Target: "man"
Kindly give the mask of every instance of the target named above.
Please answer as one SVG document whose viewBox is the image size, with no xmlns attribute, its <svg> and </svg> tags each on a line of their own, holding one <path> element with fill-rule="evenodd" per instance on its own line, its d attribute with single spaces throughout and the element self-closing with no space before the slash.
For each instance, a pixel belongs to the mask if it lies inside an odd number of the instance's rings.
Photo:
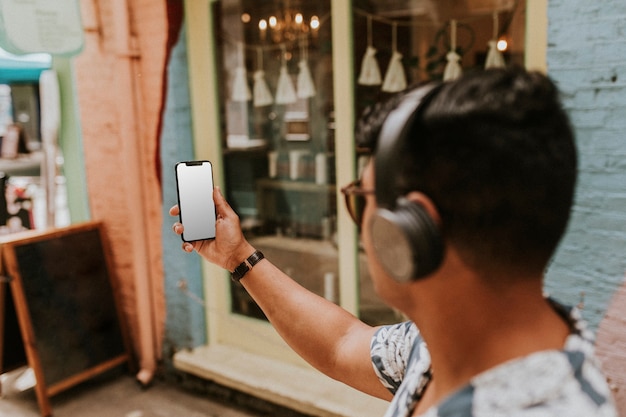
<svg viewBox="0 0 626 417">
<path fill-rule="evenodd" d="M 577 168 L 576 153 L 572 130 L 553 83 L 545 76 L 520 69 L 498 69 L 468 74 L 453 82 L 418 87 L 377 108 L 359 122 L 359 140 L 373 149 L 373 157 L 360 180 L 343 189 L 352 216 L 359 225 L 375 290 L 385 302 L 404 313 L 411 321 L 373 329 L 339 307 L 299 286 L 254 249 L 241 233 L 238 218 L 217 189 L 213 192 L 218 215 L 216 240 L 182 244 L 185 251 L 195 250 L 206 259 L 233 272 L 289 345 L 320 371 L 366 393 L 392 401 L 386 416 L 616 416 L 609 389 L 593 356 L 593 344 L 574 311 L 543 295 L 543 273 L 565 230 L 573 199 Z M 174 223 L 174 232 L 181 234 L 184 226 Z M 169 213 L 179 214 L 176 205 Z"/>
</svg>

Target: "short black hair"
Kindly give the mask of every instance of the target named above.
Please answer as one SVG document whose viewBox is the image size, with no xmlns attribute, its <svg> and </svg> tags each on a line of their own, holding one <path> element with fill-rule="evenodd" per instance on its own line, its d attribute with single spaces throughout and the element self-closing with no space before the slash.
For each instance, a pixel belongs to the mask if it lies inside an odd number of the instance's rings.
<svg viewBox="0 0 626 417">
<path fill-rule="evenodd" d="M 400 195 L 417 189 L 429 196 L 437 207 L 442 220 L 441 229 L 445 241 L 458 248 L 465 261 L 474 267 L 501 270 L 514 268 L 521 272 L 536 272 L 546 267 L 566 229 L 573 203 L 577 173 L 577 157 L 573 130 L 561 102 L 558 89 L 552 80 L 543 74 L 518 68 L 507 68 L 471 72 L 452 82 L 443 83 L 421 112 L 421 117 L 414 120 L 397 164 L 389 174 L 394 176 Z M 393 101 L 383 112 L 393 107 Z"/>
</svg>

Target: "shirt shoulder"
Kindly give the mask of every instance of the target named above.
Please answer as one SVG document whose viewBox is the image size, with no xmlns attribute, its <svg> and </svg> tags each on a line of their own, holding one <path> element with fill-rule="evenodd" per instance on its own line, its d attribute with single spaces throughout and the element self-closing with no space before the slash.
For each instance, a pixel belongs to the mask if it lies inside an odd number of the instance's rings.
<svg viewBox="0 0 626 417">
<path fill-rule="evenodd" d="M 419 331 L 413 322 L 405 322 L 381 327 L 373 336 L 371 342 L 371 356 L 374 369 L 379 378 L 385 387 L 395 394 L 399 386 L 405 378 L 410 361 L 419 359 L 422 350 L 424 350 L 430 366 L 430 358 L 426 349 L 420 349 L 420 345 L 425 345 Z"/>
</svg>

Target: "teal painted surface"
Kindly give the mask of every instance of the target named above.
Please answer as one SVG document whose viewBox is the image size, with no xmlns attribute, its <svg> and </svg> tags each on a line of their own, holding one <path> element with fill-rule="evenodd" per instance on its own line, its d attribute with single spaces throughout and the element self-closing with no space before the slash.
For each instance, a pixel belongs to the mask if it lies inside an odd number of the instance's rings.
<svg viewBox="0 0 626 417">
<path fill-rule="evenodd" d="M 549 28 L 548 35 L 548 73 L 562 88 L 564 104 L 571 116 L 576 132 L 579 151 L 579 178 L 576 201 L 569 229 L 547 274 L 547 291 L 571 305 L 584 300 L 583 314 L 593 328 L 597 328 L 604 316 L 615 291 L 623 284 L 626 267 L 626 142 L 623 135 L 626 124 L 626 2 L 619 0 L 590 1 L 586 0 L 549 0 L 548 5 Z"/>
<path fill-rule="evenodd" d="M 63 156 L 63 174 L 66 180 L 67 200 L 71 223 L 75 223 L 87 221 L 91 218 L 89 202 L 88 198 L 86 172 L 84 162 L 84 150 L 82 138 L 81 122 L 73 68 L 70 58 L 56 57 L 53 61 L 53 68 L 58 74 L 61 99 L 61 129 L 58 140 Z"/>
<path fill-rule="evenodd" d="M 180 289 L 180 283 L 185 281 L 188 291 L 201 299 L 203 294 L 202 274 L 200 260 L 197 255 L 185 253 L 181 249 L 182 240 L 172 232 L 171 226 L 176 219 L 168 215 L 169 208 L 177 203 L 174 169 L 175 162 L 194 159 L 192 138 L 187 63 L 187 53 L 183 26 L 177 45 L 173 49 L 168 68 L 168 80 L 166 105 L 164 111 L 161 141 L 162 181 L 163 193 L 163 254 L 165 281 L 166 310 L 166 324 L 164 346 L 164 357 L 168 359 L 173 351 L 196 346 L 206 343 L 206 326 L 204 308 L 199 300 L 189 296 Z"/>
<path fill-rule="evenodd" d="M 48 54 L 40 54 L 14 55 L 0 48 L 0 84 L 4 84 L 24 82 L 38 82 L 41 72 L 52 67 L 52 57 Z"/>
</svg>

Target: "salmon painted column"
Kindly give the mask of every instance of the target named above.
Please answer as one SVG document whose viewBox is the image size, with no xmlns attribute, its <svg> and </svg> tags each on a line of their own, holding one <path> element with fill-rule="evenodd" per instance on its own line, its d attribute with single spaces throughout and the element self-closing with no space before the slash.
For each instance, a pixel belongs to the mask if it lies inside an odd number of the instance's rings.
<svg viewBox="0 0 626 417">
<path fill-rule="evenodd" d="M 75 68 L 84 151 L 88 198 L 92 219 L 103 221 L 107 235 L 112 247 L 115 274 L 120 283 L 123 312 L 130 329 L 134 352 L 139 362 L 138 380 L 143 384 L 150 383 L 160 359 L 165 314 L 164 307 L 161 241 L 161 193 L 156 162 L 166 55 L 167 24 L 166 1 L 118 0 L 81 0 L 81 10 L 85 27 L 85 48 L 75 62 Z"/>
</svg>

